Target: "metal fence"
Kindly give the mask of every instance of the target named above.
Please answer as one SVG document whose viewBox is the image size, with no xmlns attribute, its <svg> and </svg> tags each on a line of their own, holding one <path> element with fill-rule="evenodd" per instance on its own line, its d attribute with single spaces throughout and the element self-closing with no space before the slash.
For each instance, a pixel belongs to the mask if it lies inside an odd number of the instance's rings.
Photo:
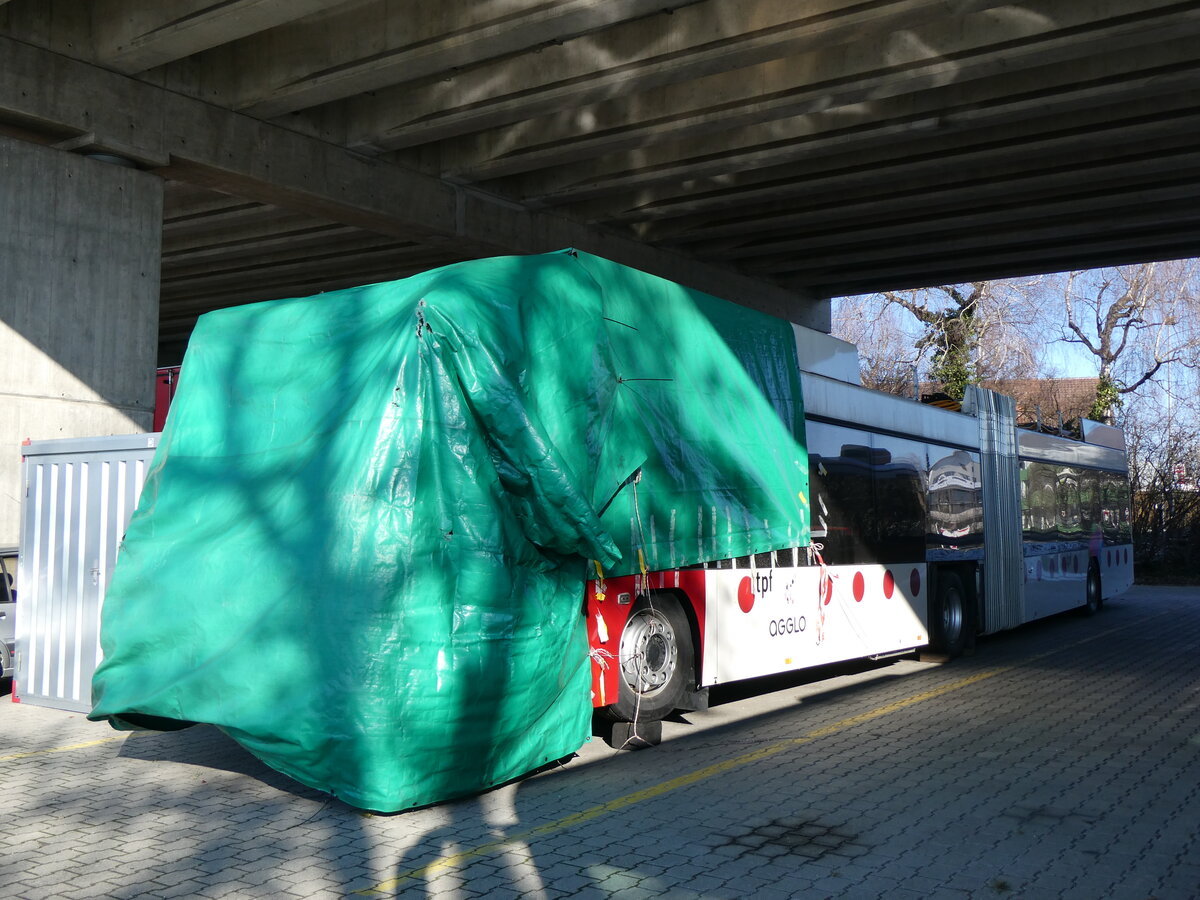
<svg viewBox="0 0 1200 900">
<path fill-rule="evenodd" d="M 138 501 L 147 469 L 158 442 L 158 433 L 34 442 L 23 447 L 23 504 L 20 554 L 18 568 L 19 600 L 16 606 L 16 677 L 13 690 L 22 702 L 80 711 L 91 709 L 91 677 L 101 658 L 99 639 L 100 612 L 122 537 Z"/>
</svg>

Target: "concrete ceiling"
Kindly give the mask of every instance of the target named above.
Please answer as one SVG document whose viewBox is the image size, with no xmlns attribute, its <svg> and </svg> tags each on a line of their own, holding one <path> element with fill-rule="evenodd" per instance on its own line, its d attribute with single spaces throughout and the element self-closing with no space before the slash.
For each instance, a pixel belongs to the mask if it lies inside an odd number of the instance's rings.
<svg viewBox="0 0 1200 900">
<path fill-rule="evenodd" d="M 0 132 L 77 151 L 115 153 L 167 178 L 162 269 L 162 341 L 183 342 L 197 314 L 215 307 L 387 279 L 473 256 L 577 246 L 802 321 L 807 298 L 1200 254 L 1200 2 L 1062 0 L 1016 3 L 955 0 L 274 0 L 0 0 Z"/>
</svg>

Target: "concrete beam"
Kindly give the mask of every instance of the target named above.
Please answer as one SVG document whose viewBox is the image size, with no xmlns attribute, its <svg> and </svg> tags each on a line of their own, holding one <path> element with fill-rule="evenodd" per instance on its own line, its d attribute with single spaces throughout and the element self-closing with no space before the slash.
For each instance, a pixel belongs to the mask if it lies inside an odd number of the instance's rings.
<svg viewBox="0 0 1200 900">
<path fill-rule="evenodd" d="M 720 4 L 704 3 L 677 10 L 672 14 L 609 29 L 597 38 L 581 37 L 538 53 L 466 70 L 455 77 L 421 86 L 402 86 L 347 102 L 349 146 L 385 150 L 408 147 L 491 128 L 604 99 L 622 98 L 666 84 L 689 83 L 704 77 L 799 55 L 817 48 L 859 40 L 863 33 L 875 34 L 1002 4 L 995 0 L 883 0 L 869 5 L 842 0 L 806 0 L 801 12 L 787 0 L 762 0 L 737 16 L 723 15 Z M 756 80 L 755 89 L 768 87 Z"/>
<path fill-rule="evenodd" d="M 224 209 L 233 204 L 245 202 L 241 199 L 200 186 L 168 180 L 164 185 L 164 221 L 197 215 L 207 212 Z"/>
<path fill-rule="evenodd" d="M 1129 264 L 1158 260 L 1189 259 L 1200 256 L 1200 241 L 1193 235 L 1169 229 L 1165 232 L 1148 233 L 1141 231 L 1108 240 L 1074 239 L 1051 244 L 1002 248 L 990 253 L 972 254 L 962 267 L 947 266 L 945 258 L 904 260 L 893 265 L 871 270 L 869 277 L 858 280 L 845 278 L 843 270 L 831 272 L 830 284 L 824 285 L 817 279 L 816 288 L 835 289 L 841 296 L 955 283 L 967 280 L 976 281 L 1028 276 L 1053 272 Z M 814 284 L 811 272 L 799 279 L 805 286 Z M 938 272 L 936 280 L 930 280 L 930 271 Z"/>
<path fill-rule="evenodd" d="M 972 227 L 970 217 L 947 216 L 939 232 L 902 234 L 890 240 L 861 240 L 832 249 L 805 245 L 802 240 L 783 246 L 764 245 L 760 254 L 748 254 L 743 264 L 747 271 L 793 277 L 801 275 L 817 281 L 816 273 L 859 269 L 874 272 L 881 265 L 889 268 L 895 261 L 929 263 L 962 254 L 988 256 L 987 249 L 998 246 L 1052 245 L 1077 235 L 1082 222 L 1090 223 L 1088 234 L 1109 241 L 1122 237 L 1135 244 L 1142 241 L 1146 232 L 1200 221 L 1200 186 L 1192 175 L 1192 180 L 1158 188 L 1102 192 L 1085 200 L 1059 198 L 1023 207 L 1024 215 L 997 222 L 995 215 L 989 219 L 987 228 Z"/>
<path fill-rule="evenodd" d="M 390 241 L 387 236 L 377 235 L 347 226 L 332 224 L 315 224 L 310 220 L 291 228 L 265 227 L 238 229 L 233 233 L 220 236 L 211 235 L 193 236 L 189 239 L 165 241 L 163 252 L 163 267 L 173 272 L 175 266 L 204 261 L 219 263 L 248 256 L 266 255 L 278 250 L 295 248 L 300 252 L 308 252 L 314 249 L 340 246 L 347 241 Z"/>
<path fill-rule="evenodd" d="M 703 161 L 693 174 L 684 164 L 648 168 L 619 194 L 617 175 L 598 184 L 561 189 L 558 200 L 573 192 L 588 199 L 564 208 L 579 219 L 639 223 L 645 237 L 673 245 L 675 234 L 691 240 L 713 228 L 713 214 L 728 214 L 716 227 L 723 235 L 762 231 L 789 201 L 810 210 L 820 207 L 826 194 L 834 208 L 842 208 L 870 190 L 874 199 L 886 199 L 897 184 L 945 186 L 947 166 L 954 166 L 956 183 L 986 167 L 987 178 L 1000 178 L 1010 173 L 1039 174 L 1065 163 L 1073 166 L 1126 156 L 1146 148 L 1149 139 L 1165 149 L 1176 136 L 1169 128 L 1156 128 L 1155 117 L 1172 124 L 1200 98 L 1200 66 L 1169 80 L 1179 92 L 1162 95 L 1136 90 L 1111 97 L 1111 101 L 1080 112 L 1048 95 L 1037 108 L 1024 102 L 999 109 L 968 109 L 939 116 L 936 126 L 914 127 L 910 119 L 890 120 L 804 141 L 759 148 Z M 1165 76 L 1148 75 L 1143 81 L 1148 91 Z M 1042 157 L 1036 161 L 1021 148 L 1030 143 Z M 675 180 L 659 180 L 670 170 L 679 173 Z M 1011 119 L 1017 104 L 1026 114 Z M 1105 136 L 1105 140 L 1088 140 L 1084 135 Z"/>
<path fill-rule="evenodd" d="M 599 153 L 564 165 L 555 144 L 493 157 L 456 176 L 471 182 L 490 180 L 500 192 L 536 206 L 563 206 L 635 193 L 641 202 L 662 199 L 711 177 L 726 181 L 770 166 L 803 162 L 806 169 L 825 155 L 841 158 L 935 133 L 940 141 L 949 135 L 1097 109 L 1200 86 L 1200 63 L 1195 58 L 1195 40 L 1189 39 L 1103 58 L 1048 66 L 846 106 L 840 106 L 712 134 L 639 146 L 637 141 L 627 142 L 621 133 L 602 132 L 586 141 Z M 552 159 L 555 165 L 510 178 Z M 446 154 L 454 157 L 453 141 Z"/>
<path fill-rule="evenodd" d="M 272 260 L 269 265 L 256 268 L 231 264 L 202 279 L 187 277 L 164 279 L 162 321 L 171 321 L 182 315 L 200 313 L 223 304 L 220 298 L 233 297 L 267 300 L 285 297 L 300 297 L 328 289 L 329 283 L 346 287 L 405 277 L 447 263 L 445 254 L 424 245 L 394 242 L 375 248 L 362 250 L 353 261 L 342 264 L 335 258 L 309 265 L 305 260 L 297 258 Z M 318 284 L 315 290 L 297 292 L 293 285 Z"/>
<path fill-rule="evenodd" d="M 199 315 L 208 311 L 254 301 L 310 296 L 323 292 L 412 275 L 446 263 L 445 257 L 423 248 L 415 248 L 410 252 L 399 251 L 376 267 L 359 266 L 352 271 L 329 269 L 299 275 L 288 281 L 272 281 L 270 292 L 264 292 L 261 285 L 232 281 L 219 286 L 209 285 L 202 293 L 189 293 L 187 284 L 164 285 L 164 304 L 160 321 L 160 343 L 173 344 L 185 341 Z"/>
<path fill-rule="evenodd" d="M 264 119 L 404 82 L 417 82 L 437 74 L 537 48 L 550 47 L 630 20 L 664 11 L 664 0 L 564 0 L 550 4 L 519 0 L 444 0 L 435 4 L 420 0 L 399 4 L 394 0 L 375 0 L 314 23 L 297 22 L 273 34 L 257 35 L 234 48 L 238 61 L 236 81 L 227 96 L 228 105 Z M 673 7 L 685 7 L 700 0 L 672 0 Z"/>
<path fill-rule="evenodd" d="M 268 229 L 281 227 L 297 218 L 294 214 L 273 205 L 246 201 L 239 203 L 232 203 L 220 208 L 188 213 L 184 215 L 164 218 L 163 227 L 164 241 L 171 242 L 186 238 L 191 235 L 231 235 L 244 228 L 257 228 Z"/>
<path fill-rule="evenodd" d="M 975 88 L 982 80 L 1004 76 L 1025 66 L 1074 65 L 1097 54 L 1102 57 L 1131 52 L 1165 38 L 1193 39 L 1200 34 L 1200 9 L 1182 13 L 1168 0 L 1133 0 L 1126 15 L 1115 18 L 1093 6 L 1038 0 L 1020 11 L 997 10 L 903 30 L 900 34 L 871 31 L 851 48 L 827 47 L 735 72 L 729 72 L 643 92 L 634 104 L 625 100 L 583 107 L 570 103 L 555 107 L 554 114 L 463 137 L 441 148 L 443 175 L 462 182 L 481 181 L 588 160 L 619 151 L 640 151 L 664 141 L 689 141 L 748 128 L 767 140 L 786 141 L 786 133 L 771 139 L 770 127 L 793 117 L 815 115 L 832 116 L 831 110 L 855 110 L 955 84 Z M 416 130 L 470 112 L 451 109 L 413 125 Z M 521 95 L 528 111 L 538 111 L 528 95 Z"/>
<path fill-rule="evenodd" d="M 1077 156 L 1084 163 L 1154 151 L 1160 145 L 1166 150 L 1196 122 L 1197 93 L 1184 93 L 1142 107 L 1133 103 L 1124 119 L 1116 109 L 1089 115 L 1027 124 L 1028 132 L 1006 130 L 999 135 L 969 134 L 959 139 L 888 146 L 885 153 L 860 155 L 841 165 L 836 158 L 812 165 L 812 176 L 782 182 L 774 170 L 760 170 L 754 183 L 733 179 L 733 185 L 701 182 L 689 185 L 693 193 L 663 198 L 612 216 L 610 220 L 631 223 L 643 239 L 667 243 L 741 234 L 745 229 L 736 223 L 742 219 L 755 221 L 755 231 L 776 226 L 774 218 L 791 215 L 797 203 L 806 211 L 835 217 L 859 201 L 873 204 L 884 215 L 892 198 L 910 195 L 910 189 L 933 190 L 953 184 L 962 192 L 976 184 L 983 190 L 993 183 L 1012 189 L 1003 176 L 1010 175 L 1018 184 L 1021 176 L 1071 165 Z M 964 205 L 976 198 L 962 193 Z"/>
<path fill-rule="evenodd" d="M 501 252 L 541 252 L 571 245 L 776 315 L 804 317 L 806 301 L 793 292 L 679 254 L 657 250 L 622 236 L 590 227 L 569 218 L 534 212 L 501 198 L 457 188 L 432 177 L 360 155 L 277 126 L 211 106 L 152 85 L 6 38 L 0 40 L 0 113 L 99 135 L 113 134 L 146 157 L 169 160 L 159 171 L 169 178 L 215 188 L 229 194 L 412 241 L 453 240 L 467 256 Z"/>
<path fill-rule="evenodd" d="M 352 228 L 341 234 L 331 234 L 328 229 L 307 235 L 290 235 L 274 240 L 256 242 L 231 253 L 227 252 L 218 258 L 209 250 L 197 250 L 174 255 L 164 260 L 163 282 L 178 283 L 186 279 L 189 288 L 205 289 L 206 279 L 235 274 L 244 281 L 262 282 L 270 280 L 289 266 L 309 266 L 354 270 L 360 258 L 421 246 L 400 241 L 381 235 L 372 235 Z"/>
<path fill-rule="evenodd" d="M 1124 195 L 1134 188 L 1140 193 L 1158 186 L 1158 202 L 1170 203 L 1175 196 L 1188 196 L 1187 179 L 1200 179 L 1200 157 L 1193 145 L 1147 158 L 1127 157 L 1096 165 L 1081 164 L 969 184 L 954 181 L 935 188 L 929 185 L 909 185 L 885 200 L 884 208 L 850 199 L 833 217 L 799 206 L 788 216 L 778 216 L 765 233 L 755 230 L 753 240 L 732 237 L 688 243 L 689 250 L 708 257 L 733 260 L 864 246 L 891 246 L 914 239 L 924 239 L 941 246 L 939 235 L 946 233 L 991 235 L 1011 226 L 1036 222 L 1035 228 L 1051 219 L 1073 222 L 1096 221 L 1117 205 L 1127 204 Z M 1114 186 L 1122 182 L 1128 185 L 1125 192 Z"/>
<path fill-rule="evenodd" d="M 272 27 L 344 4 L 346 0 L 190 0 L 160 0 L 156 2 L 131 2 L 127 0 L 92 0 L 96 60 L 108 67 L 127 73 L 141 72 Z"/>
</svg>

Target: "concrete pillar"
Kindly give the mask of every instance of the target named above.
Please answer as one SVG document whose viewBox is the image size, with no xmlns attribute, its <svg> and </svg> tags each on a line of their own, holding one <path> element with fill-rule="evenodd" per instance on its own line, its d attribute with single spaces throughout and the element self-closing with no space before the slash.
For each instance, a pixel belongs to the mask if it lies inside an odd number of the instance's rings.
<svg viewBox="0 0 1200 900">
<path fill-rule="evenodd" d="M 784 317 L 797 324 L 829 335 L 832 331 L 832 299 L 828 297 L 797 298 L 794 306 L 785 311 Z"/>
<path fill-rule="evenodd" d="M 19 534 L 21 441 L 144 432 L 151 430 L 157 341 L 163 182 L 157 176 L 71 153 L 0 137 L 0 548 L 16 546 Z"/>
</svg>

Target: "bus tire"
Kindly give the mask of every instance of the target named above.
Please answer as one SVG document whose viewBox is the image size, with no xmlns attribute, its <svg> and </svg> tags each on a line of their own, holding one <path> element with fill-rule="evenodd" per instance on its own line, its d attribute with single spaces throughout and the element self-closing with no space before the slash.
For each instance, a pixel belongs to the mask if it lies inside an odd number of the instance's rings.
<svg viewBox="0 0 1200 900">
<path fill-rule="evenodd" d="M 619 690 L 618 701 L 600 710 L 611 722 L 658 721 L 671 713 L 680 703 L 693 680 L 694 656 L 689 622 L 678 600 L 669 593 L 638 597 L 622 632 L 617 662 Z"/>
<path fill-rule="evenodd" d="M 1095 615 L 1103 607 L 1102 586 L 1098 560 L 1092 559 L 1089 564 L 1087 575 L 1086 586 L 1085 605 L 1081 608 L 1086 616 Z"/>
<path fill-rule="evenodd" d="M 967 647 L 973 626 L 968 598 L 960 577 L 952 571 L 939 571 L 937 575 L 937 595 L 931 623 L 932 649 L 937 653 L 953 658 L 961 655 Z"/>
</svg>

